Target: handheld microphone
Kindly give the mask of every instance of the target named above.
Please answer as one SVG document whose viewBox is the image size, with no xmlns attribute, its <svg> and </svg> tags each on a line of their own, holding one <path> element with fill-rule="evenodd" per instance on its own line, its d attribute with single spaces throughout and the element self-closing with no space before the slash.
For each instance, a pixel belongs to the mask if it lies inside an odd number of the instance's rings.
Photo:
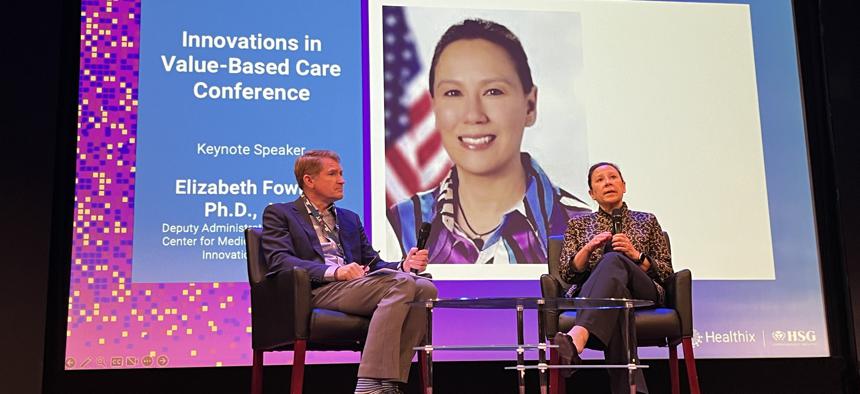
<svg viewBox="0 0 860 394">
<path fill-rule="evenodd" d="M 417 242 L 416 247 L 420 250 L 425 249 L 426 243 L 429 237 L 431 228 L 431 224 L 427 222 L 422 222 L 422 223 L 417 233 Z M 412 273 L 417 274 L 419 273 L 417 269 L 413 268 L 411 270 Z"/>
<path fill-rule="evenodd" d="M 612 210 L 611 216 L 612 218 L 612 233 L 613 235 L 621 233 L 622 221 L 621 209 L 617 208 Z"/>
<path fill-rule="evenodd" d="M 620 207 L 612 210 L 611 214 L 612 226 L 611 231 L 612 235 L 621 233 L 622 225 L 622 217 Z M 604 253 L 608 253 L 614 250 L 613 248 L 611 238 L 604 246 Z"/>
</svg>

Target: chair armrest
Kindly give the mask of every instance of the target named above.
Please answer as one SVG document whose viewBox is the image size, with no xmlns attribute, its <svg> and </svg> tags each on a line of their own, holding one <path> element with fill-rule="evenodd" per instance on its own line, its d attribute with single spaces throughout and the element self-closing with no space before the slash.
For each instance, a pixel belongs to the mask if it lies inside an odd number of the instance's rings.
<svg viewBox="0 0 860 394">
<path fill-rule="evenodd" d="M 263 281 L 251 284 L 252 324 L 252 340 L 254 349 L 271 349 L 291 344 L 297 339 L 307 339 L 309 335 L 309 324 L 311 312 L 311 297 L 310 280 L 306 270 L 299 268 L 268 273 Z"/>
<path fill-rule="evenodd" d="M 556 278 L 548 274 L 542 274 L 540 278 L 541 293 L 543 298 L 555 298 L 563 296 L 562 290 L 563 288 Z M 544 311 L 544 316 L 545 332 L 548 338 L 552 338 L 558 330 L 559 322 L 559 311 L 554 308 L 546 308 Z"/>
<path fill-rule="evenodd" d="M 562 286 L 555 277 L 548 274 L 542 274 L 540 278 L 541 293 L 543 298 L 552 298 L 559 297 L 563 295 L 564 290 Z"/>
<path fill-rule="evenodd" d="M 677 272 L 667 279 L 666 283 L 666 306 L 675 309 L 679 316 L 681 324 L 681 335 L 687 337 L 692 336 L 693 329 L 692 316 L 692 279 L 690 269 L 685 269 Z"/>
</svg>

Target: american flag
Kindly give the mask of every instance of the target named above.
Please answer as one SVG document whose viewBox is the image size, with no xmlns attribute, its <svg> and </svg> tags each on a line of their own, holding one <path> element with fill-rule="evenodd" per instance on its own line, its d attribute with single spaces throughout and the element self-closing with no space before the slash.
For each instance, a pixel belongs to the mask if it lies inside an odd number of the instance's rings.
<svg viewBox="0 0 860 394">
<path fill-rule="evenodd" d="M 441 137 L 435 126 L 427 83 L 428 71 L 421 65 L 414 39 L 406 20 L 403 8 L 386 6 L 383 10 L 384 101 L 385 121 L 386 191 L 387 207 L 410 197 L 415 193 L 433 188 L 447 175 L 451 162 L 441 143 Z"/>
</svg>

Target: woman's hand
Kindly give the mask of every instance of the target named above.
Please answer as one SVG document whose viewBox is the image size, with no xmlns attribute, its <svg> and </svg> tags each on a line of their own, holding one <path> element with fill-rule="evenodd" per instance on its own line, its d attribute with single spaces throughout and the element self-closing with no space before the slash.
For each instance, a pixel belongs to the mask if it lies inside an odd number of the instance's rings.
<svg viewBox="0 0 860 394">
<path fill-rule="evenodd" d="M 623 233 L 619 233 L 612 236 L 612 246 L 614 251 L 622 253 L 629 258 L 634 261 L 638 261 L 640 257 L 640 253 L 633 245 L 630 239 Z"/>
<path fill-rule="evenodd" d="M 602 246 L 606 242 L 613 238 L 611 232 L 603 232 L 596 235 L 587 243 L 585 247 L 588 251 L 589 255 L 590 254 Z"/>
</svg>

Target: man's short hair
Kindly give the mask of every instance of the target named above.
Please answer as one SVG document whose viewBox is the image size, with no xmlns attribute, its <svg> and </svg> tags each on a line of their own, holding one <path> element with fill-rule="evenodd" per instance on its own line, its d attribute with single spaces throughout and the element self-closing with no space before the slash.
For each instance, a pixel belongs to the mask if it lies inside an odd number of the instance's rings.
<svg viewBox="0 0 860 394">
<path fill-rule="evenodd" d="M 508 55 L 514 65 L 525 94 L 527 94 L 532 90 L 533 82 L 527 56 L 519 39 L 505 26 L 495 22 L 479 19 L 467 19 L 449 27 L 439 40 L 435 48 L 429 72 L 429 85 L 431 98 L 434 94 L 435 71 L 439 58 L 446 47 L 456 41 L 468 39 L 483 39 L 502 47 Z"/>
<path fill-rule="evenodd" d="M 610 162 L 598 162 L 589 168 L 587 177 L 589 190 L 592 190 L 591 184 L 593 172 L 599 167 L 607 165 L 613 167 L 618 173 L 623 183 L 624 182 L 624 178 L 618 165 L 614 163 Z"/>
<path fill-rule="evenodd" d="M 315 176 L 321 172 L 324 158 L 328 158 L 340 163 L 339 155 L 335 152 L 330 150 L 311 150 L 306 152 L 295 161 L 294 170 L 296 179 L 299 186 L 303 191 L 304 187 L 303 175 L 308 175 Z"/>
</svg>

